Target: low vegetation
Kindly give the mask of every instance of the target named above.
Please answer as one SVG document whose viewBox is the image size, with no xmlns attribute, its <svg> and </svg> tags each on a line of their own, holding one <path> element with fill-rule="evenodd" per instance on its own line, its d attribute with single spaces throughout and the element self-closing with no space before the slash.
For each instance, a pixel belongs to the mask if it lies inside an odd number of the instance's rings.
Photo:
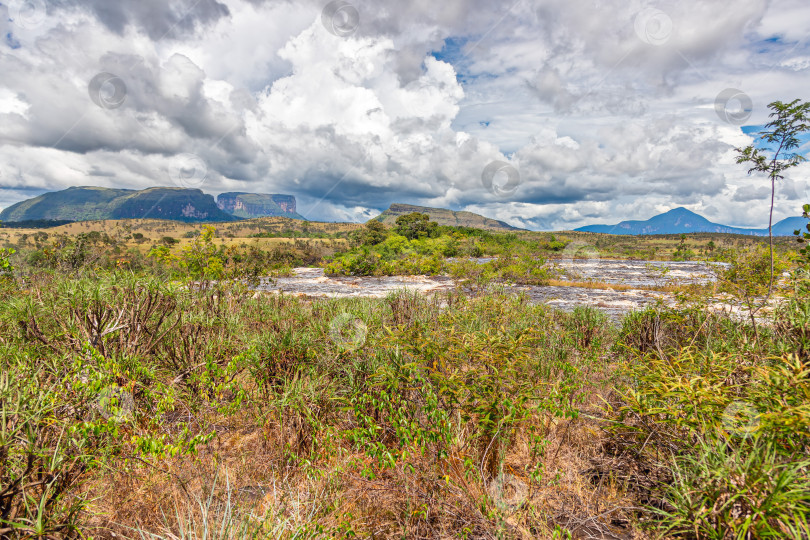
<svg viewBox="0 0 810 540">
<path fill-rule="evenodd" d="M 544 243 L 519 237 L 512 233 L 494 233 L 477 229 L 442 226 L 430 221 L 426 214 L 412 213 L 398 217 L 392 231 L 376 220 L 369 222 L 365 228 L 350 235 L 350 241 L 354 247 L 351 251 L 337 255 L 325 265 L 325 273 L 333 275 L 359 275 L 372 276 L 408 274 L 449 274 L 458 278 L 471 278 L 476 281 L 497 279 L 530 284 L 542 284 L 549 280 L 544 258 L 547 249 L 561 249 L 566 244 L 555 241 Z M 483 257 L 490 258 L 485 261 L 474 261 L 469 259 Z"/>
<path fill-rule="evenodd" d="M 630 313 L 618 325 L 590 307 L 564 313 L 491 288 L 492 281 L 544 283 L 551 278 L 544 259 L 576 255 L 571 238 L 441 227 L 420 216 L 410 216 L 390 228 L 373 224 L 347 232 L 348 251 L 333 257 L 311 239 L 294 239 L 273 251 L 220 243 L 221 231 L 202 226 L 178 243 L 159 240 L 168 234 L 126 238 L 107 233 L 37 236 L 0 252 L 0 538 L 256 538 L 363 537 L 386 538 L 806 538 L 810 537 L 810 265 L 803 251 L 792 261 L 775 259 L 776 268 L 789 271 L 779 307 L 740 318 L 708 310 L 700 291 L 684 292 L 681 305 Z M 427 297 L 400 291 L 383 299 L 312 300 L 257 292 L 249 286 L 256 278 L 325 260 L 328 272 L 367 275 L 445 271 L 462 281 L 460 289 Z M 755 310 L 769 283 L 770 253 L 761 247 L 725 253 L 731 263 L 720 284 Z M 720 236 L 713 238 L 715 253 L 723 253 Z"/>
</svg>

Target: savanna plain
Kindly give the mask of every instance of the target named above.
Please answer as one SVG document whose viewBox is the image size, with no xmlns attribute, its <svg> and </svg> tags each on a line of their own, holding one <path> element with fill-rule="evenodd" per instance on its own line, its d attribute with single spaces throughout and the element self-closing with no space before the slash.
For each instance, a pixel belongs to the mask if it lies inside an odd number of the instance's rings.
<svg viewBox="0 0 810 540">
<path fill-rule="evenodd" d="M 580 233 L 493 232 L 437 225 L 422 214 L 401 217 L 395 226 L 319 224 L 276 218 L 204 226 L 140 220 L 80 223 L 45 229 L 0 229 L 0 450 L 0 537 L 9 538 L 574 538 L 808 538 L 810 530 L 810 258 L 799 237 L 775 239 L 776 282 L 770 294 L 768 239 L 725 235 L 626 237 Z M 590 305 L 562 312 L 511 291 L 507 284 L 600 286 L 598 266 L 601 259 L 718 261 L 712 281 L 688 284 L 664 279 L 657 287 L 670 299 L 613 319 Z M 328 276 L 440 275 L 452 280 L 453 288 L 427 295 L 402 289 L 383 298 L 320 298 L 266 291 L 258 284 L 291 275 L 301 266 L 321 266 Z M 567 245 L 588 244 L 591 273 L 585 277 L 560 270 Z M 706 309 L 716 297 L 741 308 L 729 312 Z"/>
</svg>

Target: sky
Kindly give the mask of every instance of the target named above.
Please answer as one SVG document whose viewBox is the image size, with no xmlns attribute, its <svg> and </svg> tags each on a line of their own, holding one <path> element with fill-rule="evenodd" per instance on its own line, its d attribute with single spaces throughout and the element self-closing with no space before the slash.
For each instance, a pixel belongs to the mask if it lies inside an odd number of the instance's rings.
<svg viewBox="0 0 810 540">
<path fill-rule="evenodd" d="M 0 208 L 49 191 L 80 185 L 135 189 L 163 186 L 197 188 L 213 195 L 228 191 L 294 194 L 300 214 L 317 221 L 365 221 L 396 202 L 472 211 L 532 230 L 565 230 L 589 224 L 648 218 L 681 205 L 727 226 L 767 226 L 770 191 L 768 180 L 735 163 L 735 148 L 752 144 L 768 118 L 768 103 L 810 98 L 810 3 L 805 0 L 677 1 L 593 0 L 335 0 L 0 0 Z M 793 169 L 777 187 L 775 219 L 798 215 L 810 198 L 810 162 Z M 809 137 L 799 150 L 810 154 Z"/>
</svg>

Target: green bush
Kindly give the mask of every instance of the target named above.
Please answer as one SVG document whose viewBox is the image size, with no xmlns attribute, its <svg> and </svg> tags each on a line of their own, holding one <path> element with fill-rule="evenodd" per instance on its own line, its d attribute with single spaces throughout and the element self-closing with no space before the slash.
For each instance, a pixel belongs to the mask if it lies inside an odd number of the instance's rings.
<svg viewBox="0 0 810 540">
<path fill-rule="evenodd" d="M 77 538 L 79 516 L 88 501 L 76 494 L 90 465 L 93 437 L 81 431 L 72 430 L 70 425 L 57 416 L 58 400 L 53 388 L 41 384 L 44 373 L 5 368 L 0 374 L 0 538 Z"/>
<path fill-rule="evenodd" d="M 396 233 L 410 240 L 435 237 L 438 233 L 438 223 L 430 221 L 429 215 L 417 212 L 413 212 L 408 214 L 400 216 L 396 219 L 396 224 L 395 229 Z"/>
<path fill-rule="evenodd" d="M 4 248 L 0 250 L 0 280 L 7 279 L 12 279 L 14 274 L 14 267 L 12 264 L 10 259 L 16 252 L 14 249 Z"/>
<path fill-rule="evenodd" d="M 745 447 L 736 446 L 725 440 L 699 441 L 695 450 L 675 460 L 673 472 L 674 481 L 666 490 L 665 502 L 670 509 L 661 511 L 663 533 L 689 538 L 720 540 L 731 538 L 807 538 L 810 534 L 810 458 L 787 459 L 773 444 L 756 437 Z"/>
<path fill-rule="evenodd" d="M 374 246 L 383 242 L 390 234 L 387 227 L 381 222 L 376 220 L 371 220 L 365 224 L 364 228 L 354 232 L 349 235 L 349 239 L 353 246 Z"/>
</svg>

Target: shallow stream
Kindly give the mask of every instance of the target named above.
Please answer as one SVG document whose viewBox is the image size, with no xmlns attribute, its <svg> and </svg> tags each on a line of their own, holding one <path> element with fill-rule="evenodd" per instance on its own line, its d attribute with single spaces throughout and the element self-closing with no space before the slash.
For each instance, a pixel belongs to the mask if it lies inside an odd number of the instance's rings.
<svg viewBox="0 0 810 540">
<path fill-rule="evenodd" d="M 700 262 L 634 261 L 598 259 L 555 262 L 564 269 L 564 279 L 574 282 L 592 281 L 618 285 L 627 290 L 601 289 L 571 286 L 539 286 L 505 285 L 506 290 L 525 293 L 534 302 L 543 303 L 569 311 L 579 305 L 593 306 L 617 318 L 632 310 L 641 309 L 659 299 L 668 300 L 668 294 L 643 288 L 676 284 L 703 283 L 715 280 L 710 264 Z M 259 288 L 264 291 L 316 298 L 369 297 L 384 297 L 397 290 L 407 289 L 425 294 L 430 294 L 453 289 L 457 283 L 449 277 L 435 276 L 340 277 L 328 277 L 320 268 L 295 268 L 293 276 L 263 281 Z"/>
</svg>

